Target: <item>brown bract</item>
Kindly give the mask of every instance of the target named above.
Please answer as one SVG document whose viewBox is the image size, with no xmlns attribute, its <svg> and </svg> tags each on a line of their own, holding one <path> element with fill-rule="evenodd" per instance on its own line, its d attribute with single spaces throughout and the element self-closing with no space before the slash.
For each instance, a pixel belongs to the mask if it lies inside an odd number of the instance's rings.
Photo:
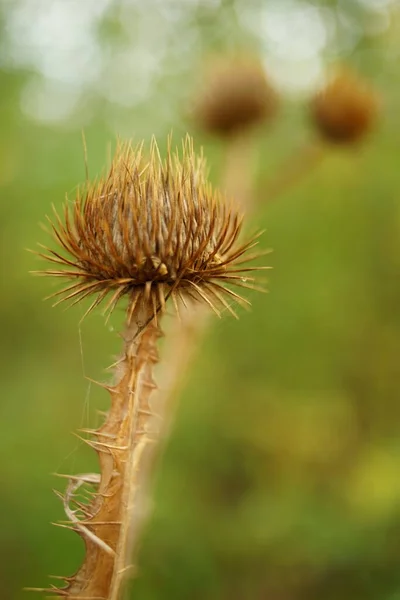
<svg viewBox="0 0 400 600">
<path fill-rule="evenodd" d="M 278 104 L 278 98 L 276 92 L 268 81 L 262 65 L 255 61 L 241 59 L 235 60 L 219 60 L 214 62 L 212 66 L 205 75 L 201 83 L 201 89 L 194 103 L 193 116 L 199 126 L 210 133 L 224 137 L 229 137 L 250 127 L 271 119 L 275 115 Z"/>
<path fill-rule="evenodd" d="M 55 294 L 62 296 L 58 301 L 72 300 L 73 304 L 90 295 L 96 295 L 87 313 L 109 296 L 105 311 L 111 313 L 121 298 L 128 296 L 128 323 L 138 303 L 146 302 L 152 306 L 154 315 L 164 310 L 167 299 L 171 296 L 178 311 L 178 301 L 188 297 L 203 300 L 219 314 L 218 307 L 224 307 L 234 314 L 230 301 L 249 303 L 229 288 L 228 284 L 251 288 L 253 279 L 244 274 L 253 267 L 244 267 L 243 262 L 253 259 L 255 255 L 244 257 L 245 253 L 257 243 L 254 238 L 244 243 L 238 242 L 242 219 L 235 209 L 214 192 L 206 181 L 204 160 L 195 156 L 191 139 L 187 136 L 181 153 L 168 151 L 166 161 L 161 160 L 156 143 L 152 141 L 148 159 L 143 155 L 143 144 L 133 149 L 130 144 L 119 144 L 108 174 L 93 184 L 88 184 L 78 191 L 75 201 L 65 203 L 63 220 L 55 213 L 55 221 L 51 222 L 52 230 L 61 250 L 46 248 L 42 256 L 60 267 L 56 270 L 46 270 L 43 274 L 70 279 L 74 282 Z"/>
<path fill-rule="evenodd" d="M 339 73 L 314 97 L 311 103 L 311 116 L 314 124 L 323 138 L 332 143 L 344 144 L 357 142 L 369 132 L 376 120 L 378 109 L 378 102 L 376 94 L 366 82 L 347 70 Z"/>
</svg>

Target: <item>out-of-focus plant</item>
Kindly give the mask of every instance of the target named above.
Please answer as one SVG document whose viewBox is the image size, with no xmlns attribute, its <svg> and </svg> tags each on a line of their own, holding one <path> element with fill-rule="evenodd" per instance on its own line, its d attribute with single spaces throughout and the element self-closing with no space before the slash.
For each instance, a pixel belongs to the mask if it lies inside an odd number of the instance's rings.
<svg viewBox="0 0 400 600">
<path fill-rule="evenodd" d="M 257 60 L 240 57 L 217 57 L 205 71 L 193 102 L 192 117 L 196 126 L 221 140 L 224 146 L 225 156 L 221 187 L 248 212 L 255 208 L 257 198 L 269 202 L 283 194 L 318 165 L 333 142 L 346 146 L 359 142 L 375 125 L 378 111 L 377 94 L 368 83 L 349 69 L 341 71 L 310 100 L 313 129 L 323 141 L 312 138 L 293 155 L 285 159 L 265 187 L 257 192 L 254 188 L 254 164 L 257 160 L 256 153 L 256 137 L 265 126 L 276 118 L 279 104 L 278 95 L 268 80 L 265 70 Z M 169 403 L 183 385 L 183 374 L 187 372 L 206 328 L 208 316 L 205 311 L 196 307 L 196 317 L 183 319 L 175 336 L 169 338 L 169 346 L 162 376 L 161 392 L 164 396 L 163 403 Z"/>
<path fill-rule="evenodd" d="M 310 117 L 313 125 L 323 140 L 331 144 L 351 145 L 360 142 L 373 128 L 376 122 L 378 110 L 378 100 L 376 92 L 369 83 L 348 68 L 340 70 L 332 75 L 329 80 L 315 96 L 310 103 Z"/>
</svg>

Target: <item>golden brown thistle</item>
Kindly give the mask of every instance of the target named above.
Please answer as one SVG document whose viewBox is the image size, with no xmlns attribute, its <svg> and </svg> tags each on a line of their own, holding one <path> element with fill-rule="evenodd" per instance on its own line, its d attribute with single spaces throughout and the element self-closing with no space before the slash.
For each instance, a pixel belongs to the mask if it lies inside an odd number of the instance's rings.
<svg viewBox="0 0 400 600">
<path fill-rule="evenodd" d="M 58 266 L 57 270 L 44 271 L 46 275 L 70 278 L 75 282 L 55 294 L 75 303 L 90 295 L 96 295 L 87 312 L 91 311 L 111 293 L 105 309 L 110 313 L 124 295 L 129 299 L 122 357 L 116 363 L 114 382 L 110 385 L 100 384 L 110 393 L 111 404 L 103 425 L 97 430 L 82 430 L 90 438 L 84 440 L 99 454 L 100 474 L 90 473 L 67 476 L 69 483 L 62 498 L 68 522 L 61 525 L 75 531 L 84 539 L 85 555 L 82 565 L 73 576 L 60 578 L 66 585 L 60 589 L 51 585 L 49 592 L 69 600 L 121 600 L 124 582 L 132 570 L 143 521 L 156 448 L 169 416 L 154 413 L 152 392 L 156 389 L 152 371 L 158 360 L 157 341 L 161 334 L 157 316 L 163 312 L 168 298 L 185 302 L 185 297 L 202 300 L 219 314 L 220 305 L 235 314 L 228 300 L 244 303 L 248 302 L 226 286 L 232 284 L 252 288 L 253 284 L 246 274 L 251 268 L 243 266 L 246 251 L 256 243 L 255 238 L 243 244 L 238 242 L 242 219 L 206 182 L 204 160 L 194 156 L 192 139 L 186 137 L 181 156 L 168 150 L 166 162 L 161 162 L 156 143 L 152 141 L 149 160 L 144 159 L 141 145 L 134 150 L 127 144 L 118 147 L 108 174 L 93 185 L 88 184 L 78 192 L 75 202 L 64 207 L 64 223 L 56 212 L 52 230 L 61 250 L 46 249 L 41 255 Z"/>
<path fill-rule="evenodd" d="M 342 70 L 333 77 L 322 90 L 318 92 L 311 102 L 311 118 L 320 135 L 328 142 L 340 144 L 349 144 L 357 142 L 367 134 L 373 126 L 377 117 L 378 107 L 377 95 L 367 82 L 348 70 Z"/>
<path fill-rule="evenodd" d="M 278 97 L 272 86 L 267 79 L 265 72 L 261 64 L 257 61 L 245 58 L 235 59 L 216 59 L 205 74 L 201 86 L 201 91 L 194 104 L 193 115 L 199 126 L 208 132 L 221 137 L 228 137 L 240 133 L 253 126 L 272 119 L 276 113 L 278 105 Z"/>
<path fill-rule="evenodd" d="M 130 319 L 136 307 L 144 302 L 152 306 L 154 315 L 164 310 L 167 299 L 171 296 L 175 304 L 185 296 L 203 300 L 219 314 L 218 306 L 223 306 L 233 313 L 227 298 L 242 303 L 248 302 L 225 285 L 230 284 L 250 288 L 252 279 L 243 275 L 251 269 L 241 266 L 253 256 L 243 257 L 247 250 L 257 243 L 254 238 L 244 244 L 237 241 L 241 229 L 242 217 L 216 193 L 206 181 L 204 159 L 195 157 L 191 139 L 187 138 L 183 145 L 182 157 L 169 151 L 165 163 L 160 158 L 156 142 L 152 141 L 149 160 L 144 159 L 141 145 L 134 149 L 127 143 L 118 147 L 109 172 L 105 178 L 80 190 L 74 203 L 64 205 L 64 223 L 55 211 L 55 222 L 51 224 L 54 235 L 61 248 L 61 252 L 47 248 L 44 257 L 63 268 L 56 270 L 47 270 L 42 274 L 73 279 L 74 283 L 57 292 L 62 297 L 58 302 L 72 299 L 74 304 L 87 296 L 96 294 L 88 313 L 111 294 L 105 310 L 111 312 L 122 297 L 127 296 L 129 300 L 128 315 Z"/>
</svg>

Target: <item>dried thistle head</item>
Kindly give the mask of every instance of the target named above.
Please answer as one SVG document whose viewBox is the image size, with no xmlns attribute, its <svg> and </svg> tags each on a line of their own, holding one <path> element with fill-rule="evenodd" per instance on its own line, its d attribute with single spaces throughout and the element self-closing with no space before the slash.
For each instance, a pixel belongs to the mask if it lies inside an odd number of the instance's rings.
<svg viewBox="0 0 400 600">
<path fill-rule="evenodd" d="M 252 288 L 253 279 L 245 274 L 258 267 L 244 267 L 243 263 L 257 255 L 243 256 L 257 243 L 254 238 L 244 243 L 237 242 L 242 222 L 241 216 L 216 193 L 206 181 L 204 159 L 194 155 L 192 140 L 187 136 L 181 154 L 168 152 L 164 163 L 160 158 L 156 142 L 152 141 L 148 160 L 144 157 L 141 145 L 133 149 L 130 144 L 119 144 L 107 175 L 92 184 L 88 184 L 78 191 L 76 199 L 71 203 L 67 201 L 62 220 L 56 212 L 54 223 L 49 218 L 54 236 L 60 247 L 58 251 L 45 247 L 46 253 L 39 254 L 58 266 L 57 270 L 42 271 L 43 274 L 70 279 L 72 283 L 52 296 L 62 296 L 56 303 L 71 299 L 73 305 L 89 295 L 96 295 L 86 314 L 111 294 L 105 309 L 110 315 L 121 298 L 128 297 L 128 323 L 136 307 L 145 301 L 152 307 L 154 315 L 164 310 L 167 299 L 171 296 L 176 308 L 178 299 L 192 298 L 203 300 L 219 314 L 218 306 L 223 306 L 235 315 L 228 300 L 249 304 L 246 300 L 229 288 L 229 284 Z"/>
<path fill-rule="evenodd" d="M 214 60 L 211 66 L 205 73 L 201 91 L 194 104 L 193 115 L 199 126 L 208 132 L 221 137 L 229 137 L 260 123 L 270 120 L 275 116 L 278 105 L 278 98 L 277 94 L 267 79 L 265 71 L 260 63 L 255 60 L 244 58 L 224 59 Z"/>
<path fill-rule="evenodd" d="M 364 80 L 348 70 L 342 70 L 335 75 L 322 90 L 318 92 L 311 102 L 311 116 L 314 124 L 323 138 L 329 142 L 340 144 L 348 144 L 357 142 L 369 132 L 376 120 L 378 109 L 378 101 L 376 93 Z"/>
</svg>

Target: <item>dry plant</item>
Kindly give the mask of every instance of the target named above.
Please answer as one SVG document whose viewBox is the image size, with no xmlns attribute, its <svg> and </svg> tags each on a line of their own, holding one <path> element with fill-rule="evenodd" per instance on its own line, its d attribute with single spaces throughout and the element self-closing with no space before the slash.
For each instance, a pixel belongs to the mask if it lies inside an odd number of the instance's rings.
<svg viewBox="0 0 400 600">
<path fill-rule="evenodd" d="M 355 73 L 348 69 L 341 68 L 333 73 L 326 84 L 315 96 L 311 101 L 310 110 L 311 120 L 323 141 L 333 144 L 352 145 L 361 141 L 372 129 L 376 121 L 379 104 L 377 94 L 368 83 Z"/>
<path fill-rule="evenodd" d="M 192 118 L 197 127 L 221 140 L 224 145 L 225 159 L 221 188 L 238 202 L 242 208 L 248 210 L 253 195 L 252 190 L 253 175 L 256 153 L 255 143 L 256 139 L 254 134 L 259 128 L 272 123 L 277 116 L 280 102 L 279 97 L 260 61 L 254 56 L 240 54 L 228 57 L 214 57 L 205 65 L 200 87 L 193 100 Z"/>
<path fill-rule="evenodd" d="M 317 135 L 314 139 L 308 140 L 278 167 L 276 175 L 263 188 L 263 195 L 268 202 L 274 200 L 295 186 L 317 166 L 319 165 L 333 147 L 355 149 L 372 130 L 377 120 L 379 109 L 379 101 L 377 93 L 368 82 L 349 68 L 337 67 L 331 71 L 327 81 L 310 100 L 308 108 L 309 121 Z"/>
<path fill-rule="evenodd" d="M 148 484 L 152 474 L 156 448 L 163 431 L 163 419 L 154 412 L 152 394 L 156 387 L 152 371 L 158 360 L 157 340 L 161 335 L 160 322 L 170 298 L 178 313 L 191 301 L 200 301 L 219 315 L 223 309 L 235 315 L 232 302 L 247 306 L 249 301 L 231 289 L 231 285 L 247 288 L 254 288 L 254 278 L 247 273 L 260 267 L 247 267 L 244 263 L 257 257 L 248 251 L 257 244 L 256 236 L 244 243 L 238 241 L 243 220 L 236 209 L 210 188 L 206 179 L 204 159 L 195 157 L 191 138 L 186 137 L 182 152 L 172 153 L 169 143 L 166 161 L 161 161 L 155 140 L 151 145 L 149 158 L 144 157 L 141 145 L 134 149 L 128 144 L 119 144 L 108 174 L 93 184 L 85 184 L 72 203 L 66 202 L 62 218 L 55 212 L 50 229 L 60 249 L 43 247 L 40 255 L 54 264 L 54 268 L 38 273 L 71 281 L 53 296 L 59 297 L 56 303 L 70 301 L 73 305 L 88 296 L 94 296 L 86 314 L 106 300 L 105 313 L 109 315 L 121 300 L 127 299 L 126 319 L 122 356 L 115 365 L 114 383 L 101 385 L 110 393 L 111 405 L 103 424 L 98 430 L 84 430 L 90 437 L 84 440 L 98 453 L 100 472 L 70 476 L 66 492 L 62 497 L 68 522 L 64 524 L 82 537 L 86 550 L 83 564 L 73 576 L 60 578 L 66 586 L 42 590 L 67 599 L 120 600 L 126 577 L 132 572 L 140 531 L 144 521 Z"/>
<path fill-rule="evenodd" d="M 240 55 L 227 58 L 215 57 L 205 66 L 201 87 L 194 100 L 192 115 L 198 126 L 213 135 L 223 138 L 230 138 L 273 119 L 276 115 L 279 103 L 277 93 L 267 78 L 266 73 L 262 65 L 256 58 Z"/>
<path fill-rule="evenodd" d="M 254 132 L 261 126 L 272 122 L 278 113 L 279 105 L 279 97 L 269 80 L 264 68 L 257 58 L 247 55 L 238 55 L 233 57 L 211 57 L 204 67 L 201 78 L 201 83 L 195 95 L 190 112 L 191 119 L 198 128 L 222 140 L 225 154 L 220 187 L 227 197 L 233 198 L 243 211 L 249 212 L 254 194 L 252 189 L 256 152 Z M 209 323 L 209 312 L 206 306 L 198 305 L 192 307 L 174 327 L 174 334 L 167 337 L 164 363 L 160 366 L 159 387 L 156 393 L 158 403 L 163 406 L 168 406 L 168 414 L 173 414 L 175 401 L 184 386 L 186 378 Z"/>
</svg>

